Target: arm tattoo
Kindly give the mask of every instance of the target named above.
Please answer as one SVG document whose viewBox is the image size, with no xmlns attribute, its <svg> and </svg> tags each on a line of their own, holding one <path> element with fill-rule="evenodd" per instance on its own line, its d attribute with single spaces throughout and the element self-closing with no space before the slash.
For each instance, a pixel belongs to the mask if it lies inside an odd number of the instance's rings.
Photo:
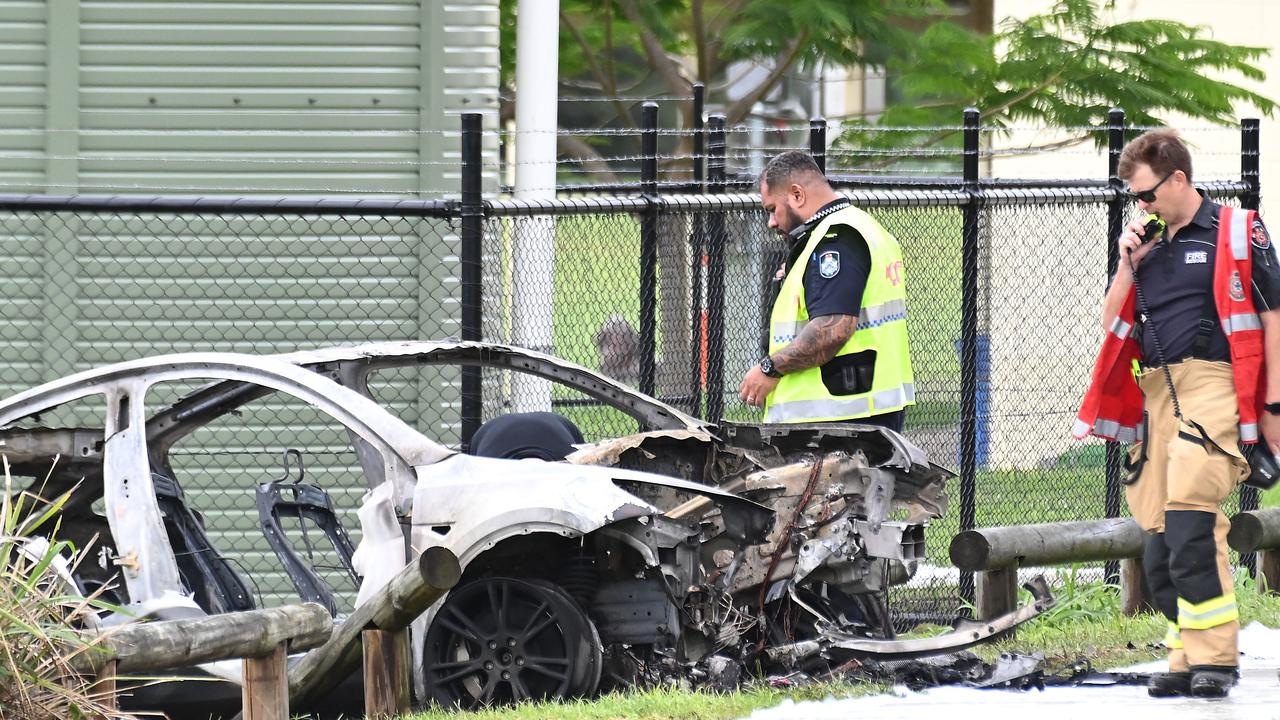
<svg viewBox="0 0 1280 720">
<path fill-rule="evenodd" d="M 823 316 L 810 320 L 794 341 L 772 355 L 774 364 L 779 372 L 790 373 L 822 365 L 830 361 L 853 334 L 857 323 L 857 317 L 853 315 L 837 315 Z"/>
</svg>

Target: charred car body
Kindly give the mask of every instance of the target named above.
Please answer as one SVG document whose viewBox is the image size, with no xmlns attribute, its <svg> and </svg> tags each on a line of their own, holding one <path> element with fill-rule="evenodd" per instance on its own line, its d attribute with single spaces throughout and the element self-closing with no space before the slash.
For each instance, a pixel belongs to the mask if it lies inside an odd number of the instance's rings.
<svg viewBox="0 0 1280 720">
<path fill-rule="evenodd" d="M 602 687 L 679 679 L 732 684 L 742 670 L 824 666 L 854 656 L 914 657 L 973 645 L 1039 613 L 1053 602 L 1042 584 L 1034 587 L 1035 603 L 991 623 L 964 625 L 949 635 L 921 640 L 896 640 L 883 597 L 888 585 L 906 580 L 923 556 L 925 523 L 944 512 L 946 471 L 929 463 L 922 452 L 892 430 L 849 424 L 814 426 L 710 425 L 579 366 L 530 351 L 492 344 L 407 342 L 333 348 L 270 357 L 198 352 L 126 362 L 68 377 L 0 401 L 0 440 L 15 474 L 30 476 L 47 494 L 78 486 L 62 523 L 81 545 L 98 535 L 98 563 L 80 563 L 82 588 L 112 587 L 110 598 L 130 611 L 103 622 L 242 610 L 256 606 L 249 582 L 219 551 L 219 539 L 187 503 L 171 454 L 191 432 L 263 398 L 284 395 L 336 420 L 347 433 L 363 474 L 359 546 L 354 548 L 328 489 L 291 478 L 288 459 L 281 479 L 222 490 L 253 494 L 266 543 L 301 600 L 321 602 L 339 617 L 351 603 L 331 581 L 334 567 L 359 584 L 357 603 L 386 582 L 414 554 L 438 545 L 455 552 L 464 570 L 460 584 L 414 624 L 415 688 L 420 699 L 465 707 L 531 698 L 590 695 Z M 531 374 L 567 387 L 635 418 L 640 432 L 584 445 L 561 462 L 480 457 L 453 451 L 426 437 L 373 400 L 370 379 L 389 369 L 430 365 L 479 365 Z M 42 420 L 61 406 L 88 398 L 99 400 L 100 422 L 49 428 Z M 165 383 L 202 384 L 154 413 L 146 413 L 148 394 Z M 234 681 L 238 670 L 228 663 L 205 670 Z"/>
</svg>

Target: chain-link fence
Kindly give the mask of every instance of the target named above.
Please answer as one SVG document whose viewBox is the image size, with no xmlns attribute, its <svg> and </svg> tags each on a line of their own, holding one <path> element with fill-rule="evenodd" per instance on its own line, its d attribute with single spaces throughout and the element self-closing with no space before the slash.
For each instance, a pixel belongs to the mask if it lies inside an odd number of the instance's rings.
<svg viewBox="0 0 1280 720">
<path fill-rule="evenodd" d="M 0 197 L 0 250 L 11 272 L 0 328 L 10 355 L 0 371 L 0 390 L 9 394 L 78 370 L 156 353 L 209 350 L 267 353 L 367 341 L 458 337 L 524 345 L 594 368 L 711 422 L 760 420 L 736 395 L 740 378 L 762 355 L 774 275 L 787 248 L 770 230 L 755 194 L 731 194 L 724 170 L 711 163 L 709 191 L 662 195 L 652 192 L 552 200 L 482 200 L 476 184 L 457 201 Z M 947 544 L 957 529 L 1121 515 L 1118 452 L 1098 442 L 1071 442 L 1068 430 L 1101 339 L 1097 316 L 1115 258 L 1111 238 L 1131 211 L 1115 181 L 1001 183 L 972 176 L 846 186 L 842 191 L 899 239 L 904 253 L 917 403 L 907 414 L 905 434 L 940 464 L 957 470 L 948 516 L 930 528 L 927 563 L 893 599 L 902 619 L 944 619 L 959 608 L 973 586 L 948 563 Z M 258 528 L 252 487 L 283 474 L 281 451 L 294 447 L 305 452 L 307 478 L 331 490 L 341 507 L 354 508 L 365 487 L 346 433 L 313 408 L 269 399 L 202 429 L 173 449 L 175 474 L 225 555 L 253 579 L 260 603 L 271 605 L 293 597 Z M 576 421 L 589 441 L 634 432 L 634 420 L 566 390 L 508 371 L 431 367 L 399 370 L 374 378 L 376 400 L 441 444 L 459 448 L 481 421 L 512 410 L 552 408 Z M 1257 207 L 1257 176 L 1206 185 L 1218 200 Z M 43 423 L 75 426 L 101 416 L 101 408 L 74 408 Z M 147 398 L 149 411 L 173 401 L 178 388 Z"/>
</svg>

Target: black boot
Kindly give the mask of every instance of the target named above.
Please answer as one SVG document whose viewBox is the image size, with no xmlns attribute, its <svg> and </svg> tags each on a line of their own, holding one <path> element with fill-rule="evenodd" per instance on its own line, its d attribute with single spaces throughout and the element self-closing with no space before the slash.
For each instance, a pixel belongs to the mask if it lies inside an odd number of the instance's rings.
<svg viewBox="0 0 1280 720">
<path fill-rule="evenodd" d="M 1191 693 L 1192 672 L 1168 672 L 1152 675 L 1148 687 L 1149 696 L 1158 698 L 1186 696 Z"/>
<path fill-rule="evenodd" d="M 1195 697 L 1208 698 L 1219 698 L 1227 696 L 1231 687 L 1235 685 L 1238 678 L 1238 674 L 1234 667 L 1201 667 L 1193 669 L 1190 682 L 1190 694 Z"/>
</svg>

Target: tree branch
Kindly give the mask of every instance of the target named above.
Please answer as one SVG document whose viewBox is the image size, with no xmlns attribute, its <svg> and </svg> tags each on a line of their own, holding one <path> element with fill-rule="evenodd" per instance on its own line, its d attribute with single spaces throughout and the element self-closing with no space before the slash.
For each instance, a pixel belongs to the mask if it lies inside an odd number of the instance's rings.
<svg viewBox="0 0 1280 720">
<path fill-rule="evenodd" d="M 749 113 L 754 104 L 767 94 L 789 69 L 793 65 L 809 36 L 809 31 L 805 30 L 795 37 L 768 75 L 757 87 L 731 105 L 726 112 L 726 123 L 731 124 L 739 122 Z"/>
<path fill-rule="evenodd" d="M 602 85 L 604 96 L 609 97 L 619 117 L 629 126 L 633 126 L 627 107 L 617 99 L 618 94 L 612 78 L 607 75 L 597 61 L 595 52 L 588 44 L 585 38 L 574 24 L 567 14 L 561 11 L 560 16 L 562 24 L 567 27 L 569 31 L 581 48 L 592 73 Z"/>
<path fill-rule="evenodd" d="M 610 167 L 607 160 L 593 147 L 579 136 L 571 135 L 558 135 L 557 144 L 558 151 L 580 162 L 584 170 L 593 175 L 593 184 L 595 184 L 594 176 L 604 176 L 600 183 L 617 183 L 617 176 Z"/>
<path fill-rule="evenodd" d="M 695 35 L 695 45 L 697 60 L 697 76 L 705 85 L 709 78 L 707 38 L 703 21 L 703 0 L 692 0 L 692 16 Z"/>
<path fill-rule="evenodd" d="M 634 0 L 618 0 L 625 16 L 640 30 L 641 41 L 650 64 L 657 70 L 674 94 L 681 95 L 689 92 L 690 84 L 682 75 L 676 62 L 666 52 L 656 34 L 645 25 Z"/>
</svg>

